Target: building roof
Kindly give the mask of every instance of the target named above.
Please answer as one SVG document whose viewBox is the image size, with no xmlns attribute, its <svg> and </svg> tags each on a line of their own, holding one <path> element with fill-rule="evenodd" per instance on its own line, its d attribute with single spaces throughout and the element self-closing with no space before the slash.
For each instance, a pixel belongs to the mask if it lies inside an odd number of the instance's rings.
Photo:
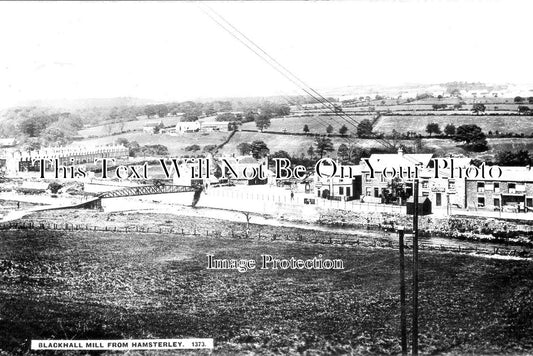
<svg viewBox="0 0 533 356">
<path fill-rule="evenodd" d="M 494 177 L 489 176 L 487 173 L 490 166 L 485 166 L 485 178 L 481 177 L 482 176 L 466 178 L 466 180 L 471 181 L 498 181 L 521 182 L 533 182 L 533 170 L 531 167 L 517 166 L 511 166 L 507 167 L 503 166 L 500 166 L 502 173 L 500 177 L 497 177 L 499 170 L 493 168 L 493 173 Z"/>
<path fill-rule="evenodd" d="M 16 142 L 16 139 L 14 138 L 0 138 L 0 147 L 8 147 L 15 146 Z"/>
<path fill-rule="evenodd" d="M 368 160 L 374 171 L 381 171 L 385 168 L 390 167 L 390 168 L 407 167 L 413 167 L 413 170 L 416 165 L 420 165 L 423 167 L 427 167 L 429 163 L 433 156 L 433 154 L 404 154 L 401 150 L 395 154 L 372 154 Z M 369 171 L 370 167 L 366 167 L 366 163 L 364 160 L 362 161 L 365 166 L 361 171 Z"/>
</svg>

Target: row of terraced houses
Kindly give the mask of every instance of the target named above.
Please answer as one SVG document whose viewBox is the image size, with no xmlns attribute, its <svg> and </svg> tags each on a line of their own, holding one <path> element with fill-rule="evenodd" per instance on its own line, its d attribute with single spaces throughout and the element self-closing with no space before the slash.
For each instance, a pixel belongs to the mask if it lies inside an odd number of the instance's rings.
<svg viewBox="0 0 533 356">
<path fill-rule="evenodd" d="M 325 197 L 338 200 L 359 200 L 369 203 L 386 203 L 386 194 L 392 190 L 393 180 L 381 174 L 384 168 L 399 170 L 406 167 L 419 166 L 419 196 L 428 199 L 434 209 L 447 209 L 451 207 L 472 210 L 484 210 L 518 212 L 524 212 L 533 211 L 533 171 L 530 166 L 522 167 L 500 167 L 502 175 L 494 174 L 492 178 L 487 174 L 483 177 L 479 174 L 469 178 L 464 174 L 460 178 L 457 173 L 451 178 L 448 171 L 443 172 L 436 178 L 432 154 L 404 154 L 401 150 L 396 154 L 373 154 L 359 165 L 351 166 L 353 178 L 343 178 L 338 174 L 332 178 L 319 178 L 315 173 L 315 195 L 319 197 Z M 397 181 L 405 184 L 405 196 L 402 202 L 402 198 L 395 199 L 394 203 L 399 204 L 405 203 L 405 198 L 413 195 L 413 179 L 404 178 Z M 470 167 L 470 158 L 447 158 L 453 161 L 455 167 L 464 171 Z"/>
</svg>

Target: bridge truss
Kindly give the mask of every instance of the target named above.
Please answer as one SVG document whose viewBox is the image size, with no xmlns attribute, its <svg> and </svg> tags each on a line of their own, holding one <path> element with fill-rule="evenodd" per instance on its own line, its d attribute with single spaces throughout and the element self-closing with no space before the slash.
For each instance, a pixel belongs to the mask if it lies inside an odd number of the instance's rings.
<svg viewBox="0 0 533 356">
<path fill-rule="evenodd" d="M 107 192 L 103 193 L 98 196 L 101 198 L 110 198 L 123 197 L 145 195 L 174 193 L 195 192 L 202 189 L 202 187 L 173 185 L 148 185 L 142 186 L 130 187 Z"/>
</svg>

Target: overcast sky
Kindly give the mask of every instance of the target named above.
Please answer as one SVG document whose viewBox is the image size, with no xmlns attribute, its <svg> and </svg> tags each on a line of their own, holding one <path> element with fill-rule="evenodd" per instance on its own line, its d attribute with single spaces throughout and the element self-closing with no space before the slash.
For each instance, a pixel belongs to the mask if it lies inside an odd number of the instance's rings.
<svg viewBox="0 0 533 356">
<path fill-rule="evenodd" d="M 197 3 L 177 2 L 34 2 L 12 3 L 0 2 L 0 107 L 31 99 L 94 98 L 129 96 L 159 100 L 182 100 L 200 97 L 272 95 L 298 92 L 294 86 L 221 28 L 203 12 Z M 331 88 L 367 84 L 436 83 L 456 80 L 509 83 L 531 83 L 531 18 L 533 2 L 527 1 L 398 1 L 311 2 L 209 2 L 209 5 L 286 67 L 314 88 Z"/>
</svg>

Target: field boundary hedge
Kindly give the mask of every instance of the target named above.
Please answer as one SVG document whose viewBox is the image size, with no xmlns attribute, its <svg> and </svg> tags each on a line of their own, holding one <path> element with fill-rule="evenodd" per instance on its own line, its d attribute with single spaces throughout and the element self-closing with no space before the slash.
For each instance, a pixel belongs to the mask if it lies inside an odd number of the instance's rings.
<svg viewBox="0 0 533 356">
<path fill-rule="evenodd" d="M 203 236 L 208 238 L 227 239 L 265 240 L 276 241 L 292 241 L 304 243 L 353 247 L 366 247 L 398 249 L 399 243 L 391 241 L 381 241 L 371 238 L 367 239 L 357 238 L 352 239 L 346 238 L 306 238 L 303 233 L 293 234 L 267 234 L 259 232 L 255 233 L 239 230 L 206 230 L 196 229 L 190 230 L 170 228 L 153 228 L 141 226 L 130 227 L 102 226 L 66 223 L 62 224 L 39 221 L 13 221 L 0 224 L 0 230 L 37 230 L 60 231 L 86 231 L 116 233 L 172 234 L 183 236 Z M 428 243 L 421 240 L 419 250 L 473 254 L 471 253 L 490 255 L 509 256 L 525 258 L 533 258 L 533 252 L 506 247 L 495 247 L 491 248 L 477 247 L 467 248 L 459 246 L 449 246 L 441 244 L 436 245 Z M 379 226 L 367 226 L 367 230 L 387 230 L 387 227 Z M 404 243 L 405 249 L 412 249 L 412 245 Z"/>
</svg>

